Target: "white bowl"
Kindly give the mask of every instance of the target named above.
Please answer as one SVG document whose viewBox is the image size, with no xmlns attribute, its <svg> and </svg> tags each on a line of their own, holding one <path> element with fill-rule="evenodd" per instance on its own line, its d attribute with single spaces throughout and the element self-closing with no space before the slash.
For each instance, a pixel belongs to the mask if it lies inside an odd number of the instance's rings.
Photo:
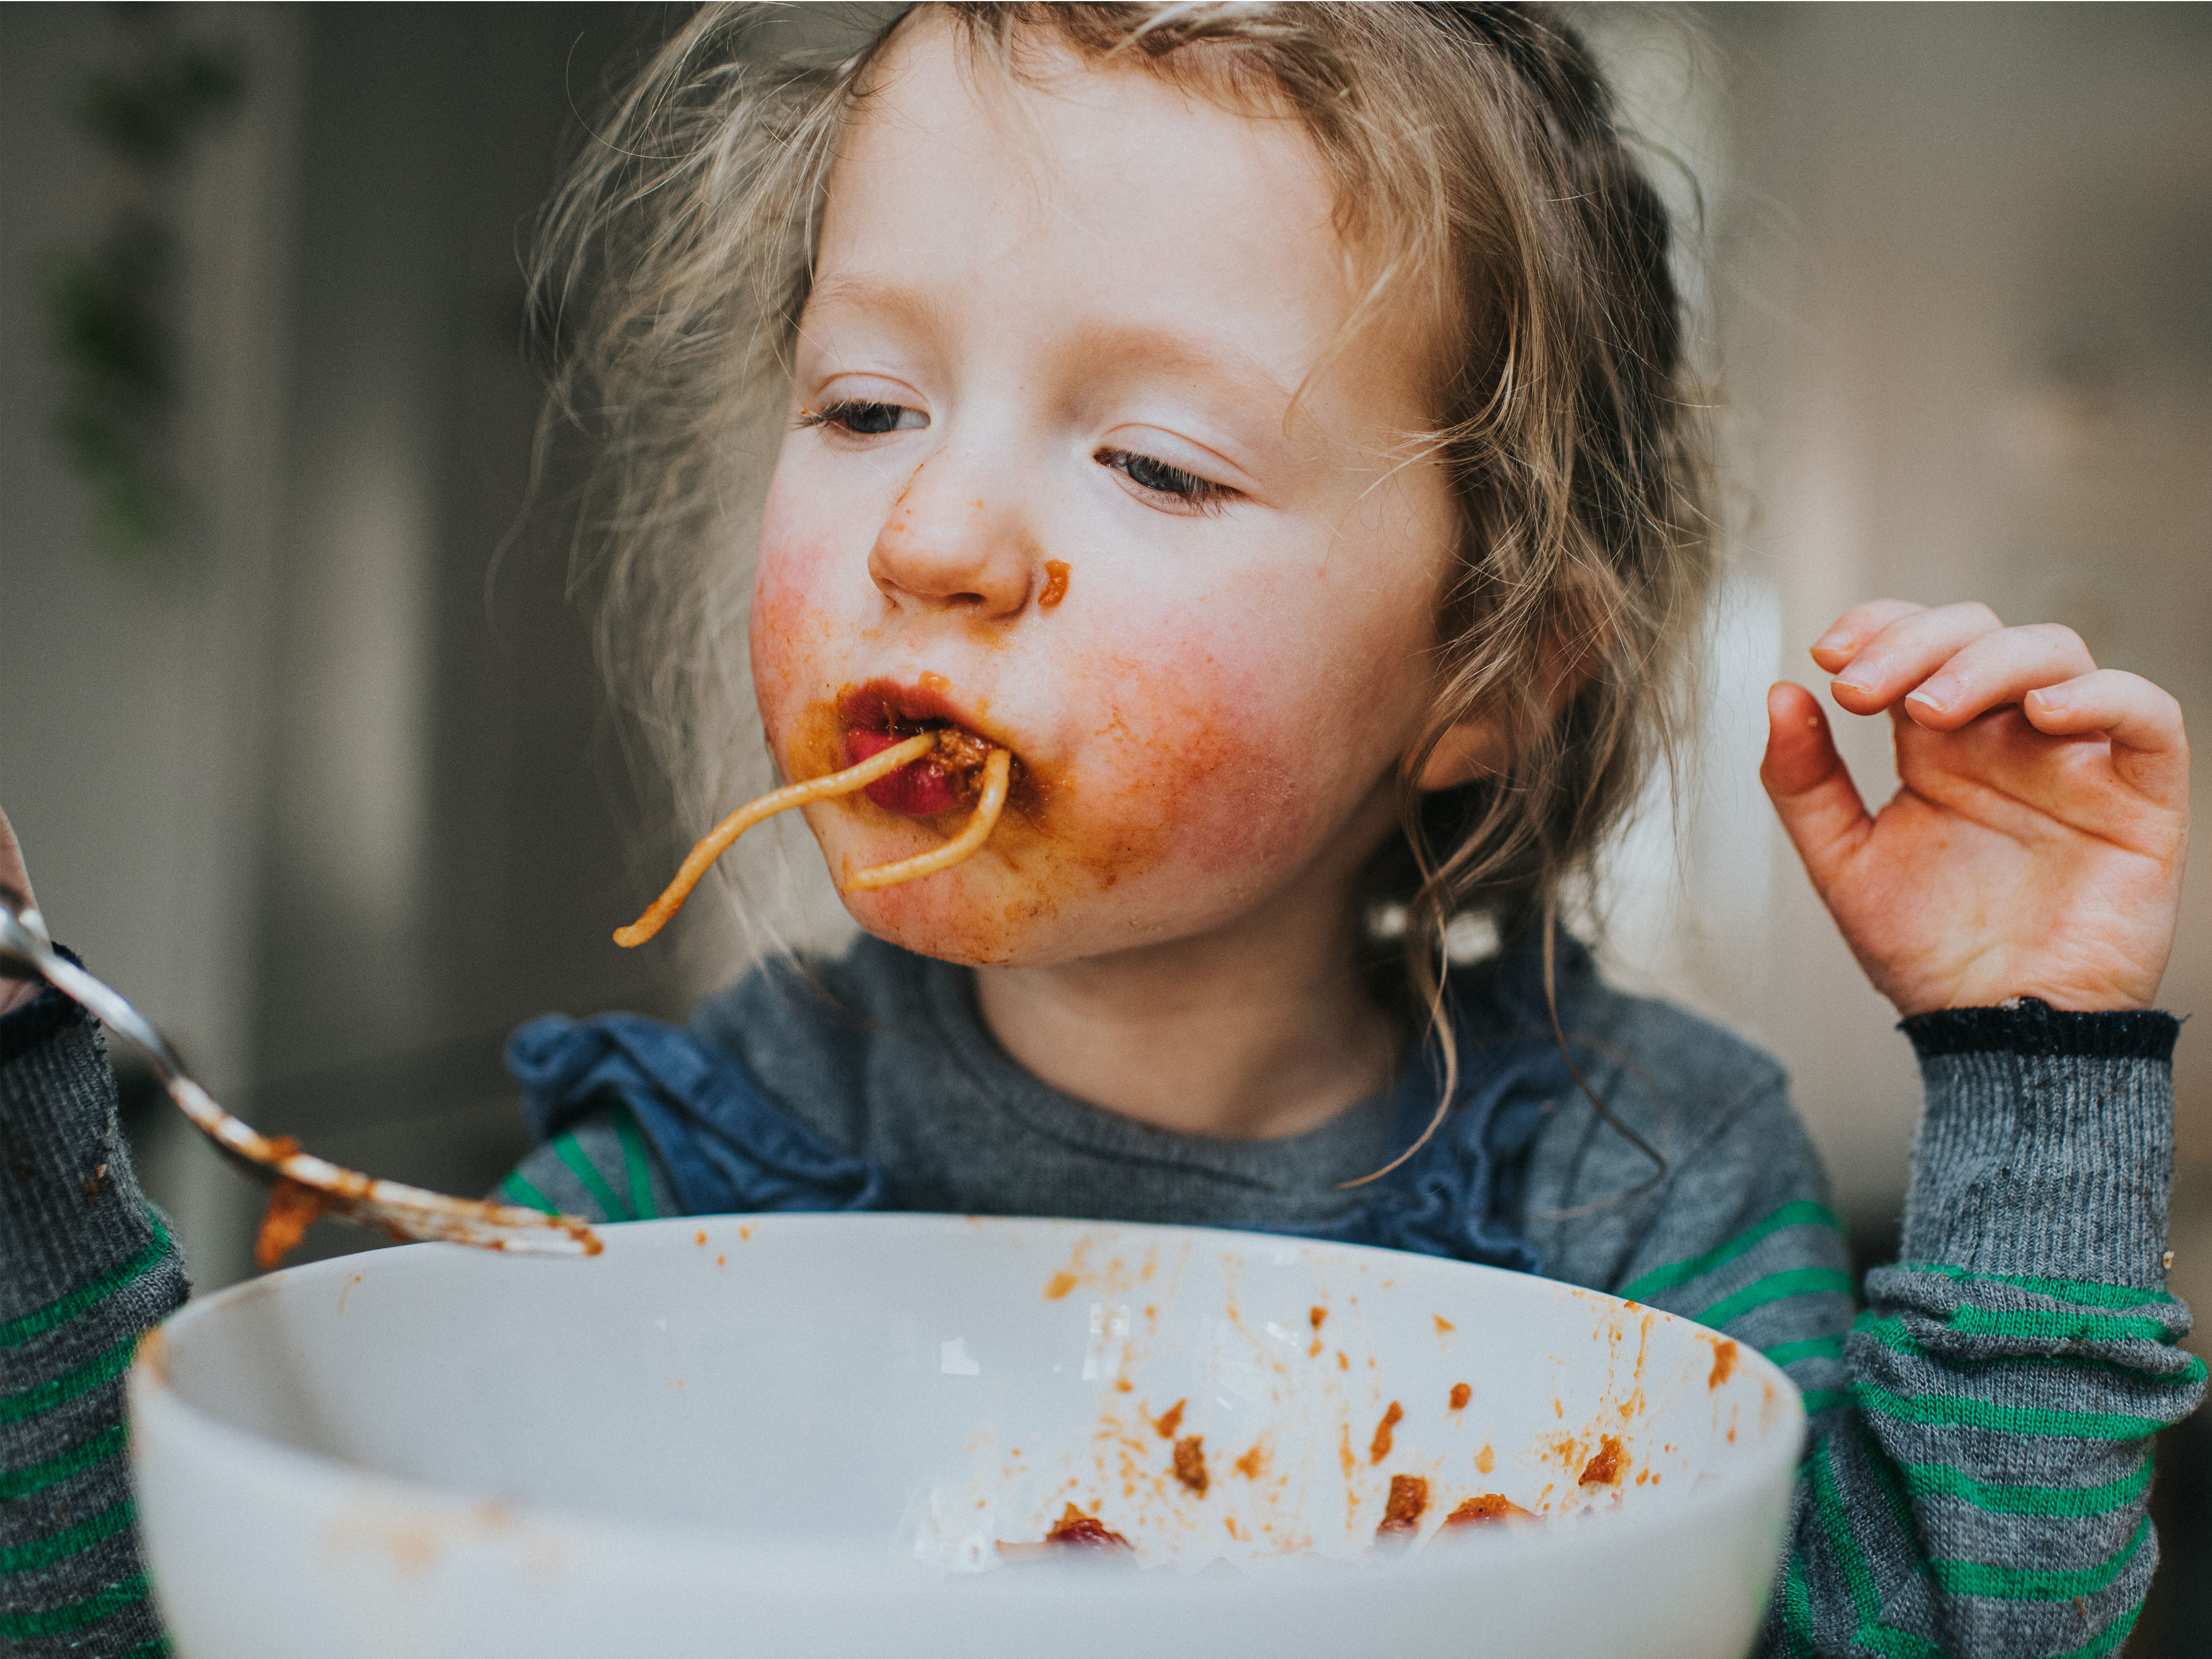
<svg viewBox="0 0 2212 1659">
<path fill-rule="evenodd" d="M 1751 1644 L 1778 1559 L 1804 1425 L 1796 1391 L 1772 1364 L 1685 1320 L 1540 1279 L 1396 1253 L 1223 1231 L 1055 1221 L 868 1215 L 731 1217 L 610 1227 L 596 1260 L 526 1260 L 428 1244 L 310 1264 L 191 1304 L 146 1343 L 129 1379 L 141 1523 L 161 1605 L 185 1659 L 482 1659 L 487 1656 L 951 1656 L 1467 1654 L 1740 1656 Z M 1144 1569 L 1064 1551 L 1007 1554 L 997 1544 L 1037 1541 L 1071 1502 L 1131 1541 Z M 1418 1544 L 1376 1547 L 1394 1474 L 1429 1483 Z M 1439 1530 L 1462 1498 L 1500 1493 L 1544 1522 Z M 1208 1479 L 1203 1497 L 1174 1474 L 1175 1443 L 1198 1435 Z"/>
</svg>

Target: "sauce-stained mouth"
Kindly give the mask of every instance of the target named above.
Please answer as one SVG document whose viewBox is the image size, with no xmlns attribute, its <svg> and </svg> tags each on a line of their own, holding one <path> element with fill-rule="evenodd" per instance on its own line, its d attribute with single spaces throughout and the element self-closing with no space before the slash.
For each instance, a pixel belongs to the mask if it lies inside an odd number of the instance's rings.
<svg viewBox="0 0 2212 1659">
<path fill-rule="evenodd" d="M 843 727 L 842 761 L 848 768 L 925 731 L 943 733 L 932 752 L 867 785 L 862 793 L 878 808 L 902 816 L 925 817 L 973 807 L 980 793 L 984 764 L 995 744 L 975 732 L 963 720 L 940 676 L 927 675 L 911 687 L 881 679 L 847 690 L 837 701 Z"/>
</svg>

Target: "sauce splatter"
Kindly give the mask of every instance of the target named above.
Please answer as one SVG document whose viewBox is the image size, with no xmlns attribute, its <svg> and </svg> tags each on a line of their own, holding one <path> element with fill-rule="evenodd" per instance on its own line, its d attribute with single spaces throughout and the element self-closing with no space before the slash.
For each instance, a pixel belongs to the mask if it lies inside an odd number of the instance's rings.
<svg viewBox="0 0 2212 1659">
<path fill-rule="evenodd" d="M 1395 1427 L 1405 1417 L 1401 1403 L 1394 1401 L 1388 1407 L 1375 1431 L 1370 1446 L 1370 1462 L 1378 1464 L 1389 1455 L 1393 1446 L 1393 1433 Z"/>
<path fill-rule="evenodd" d="M 1453 1528 L 1540 1519 L 1538 1516 L 1498 1494 L 1484 1494 L 1466 1498 L 1445 1518 L 1444 1526 Z"/>
<path fill-rule="evenodd" d="M 1472 1390 L 1469 1384 L 1463 1382 L 1454 1384 L 1450 1391 L 1449 1409 L 1454 1412 L 1462 1411 L 1470 1401 Z"/>
<path fill-rule="evenodd" d="M 1040 610 L 1049 610 L 1057 606 L 1065 598 L 1068 588 L 1070 567 L 1066 562 L 1056 560 L 1044 561 L 1043 568 L 1047 580 L 1038 597 L 1037 604 Z"/>
<path fill-rule="evenodd" d="M 1202 1436 L 1190 1436 L 1176 1441 L 1174 1447 L 1172 1467 L 1175 1478 L 1200 1498 L 1205 1498 L 1211 1482 L 1202 1450 Z"/>
<path fill-rule="evenodd" d="M 1310 1310 L 1310 1323 L 1314 1332 L 1318 1333 L 1327 1319 L 1328 1311 L 1326 1307 L 1316 1305 Z"/>
<path fill-rule="evenodd" d="M 1161 1437 L 1171 1440 L 1175 1438 L 1181 1424 L 1187 1403 L 1186 1400 L 1179 1400 L 1155 1421 L 1154 1425 Z"/>
<path fill-rule="evenodd" d="M 1611 1485 L 1618 1482 L 1622 1474 L 1623 1445 L 1618 1436 L 1601 1436 L 1600 1449 L 1588 1462 L 1578 1480 L 1579 1486 Z"/>
<path fill-rule="evenodd" d="M 1495 1467 L 1495 1455 L 1492 1446 L 1486 1443 L 1476 1455 L 1474 1462 L 1478 1471 L 1486 1474 L 1492 1472 Z"/>
<path fill-rule="evenodd" d="M 1097 1517 L 1081 1513 L 1073 1504 L 1068 1504 L 1061 1518 L 1047 1534 L 1045 1540 L 1048 1544 L 1091 1549 L 1117 1549 L 1126 1551 L 1132 1547 L 1124 1536 L 1107 1528 Z"/>
<path fill-rule="evenodd" d="M 264 1270 L 276 1267 L 286 1255 L 301 1243 L 310 1225 L 337 1202 L 329 1194 L 282 1176 L 273 1185 L 254 1246 L 254 1262 Z"/>
<path fill-rule="evenodd" d="M 705 1230 L 699 1230 L 695 1234 L 695 1245 L 703 1247 L 708 1242 L 708 1235 Z"/>
<path fill-rule="evenodd" d="M 1015 1559 L 1035 1559 L 1068 1550 L 1100 1553 L 1109 1557 L 1135 1553 L 1126 1538 L 1105 1526 L 1097 1517 L 1083 1514 L 1073 1503 L 1068 1503 L 1061 1518 L 1050 1528 L 1042 1543 L 996 1541 L 996 1550 L 1001 1556 Z"/>
<path fill-rule="evenodd" d="M 1265 1468 L 1267 1458 L 1263 1443 L 1255 1443 L 1249 1450 L 1235 1460 L 1233 1466 L 1237 1472 L 1243 1475 L 1249 1480 L 1257 1480 Z"/>
<path fill-rule="evenodd" d="M 1738 1351 L 1736 1343 L 1732 1340 L 1723 1340 L 1715 1344 L 1714 1360 L 1708 1383 L 1709 1390 L 1716 1389 L 1726 1382 L 1733 1370 Z"/>
<path fill-rule="evenodd" d="M 1439 1335 L 1455 1332 L 1456 1328 L 1455 1324 L 1440 1315 L 1431 1315 L 1435 1326 Z"/>
<path fill-rule="evenodd" d="M 1423 1477 L 1403 1474 L 1393 1475 L 1384 1513 L 1376 1532 L 1378 1540 L 1389 1538 L 1407 1539 L 1415 1534 L 1428 1503 L 1428 1481 Z"/>
<path fill-rule="evenodd" d="M 1077 1287 L 1080 1281 L 1077 1275 L 1063 1271 L 1054 1273 L 1043 1290 L 1043 1299 L 1056 1301 L 1064 1298 Z"/>
</svg>

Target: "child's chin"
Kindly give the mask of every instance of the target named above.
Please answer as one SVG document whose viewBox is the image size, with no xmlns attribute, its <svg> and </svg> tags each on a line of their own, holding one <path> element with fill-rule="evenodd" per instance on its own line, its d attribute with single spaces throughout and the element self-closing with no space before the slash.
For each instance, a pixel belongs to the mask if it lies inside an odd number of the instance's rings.
<svg viewBox="0 0 2212 1659">
<path fill-rule="evenodd" d="M 957 891 L 930 895 L 904 889 L 848 894 L 843 902 L 855 921 L 872 936 L 919 955 L 961 965 L 1007 967 L 1042 965 L 1079 952 L 1059 949 L 1052 917 L 1024 914 L 1022 904 L 1000 904 Z"/>
</svg>

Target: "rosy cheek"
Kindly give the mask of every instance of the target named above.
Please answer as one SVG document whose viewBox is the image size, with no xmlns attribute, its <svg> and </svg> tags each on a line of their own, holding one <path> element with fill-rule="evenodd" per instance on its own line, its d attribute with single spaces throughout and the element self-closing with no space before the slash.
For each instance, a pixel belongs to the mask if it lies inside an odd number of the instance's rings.
<svg viewBox="0 0 2212 1659">
<path fill-rule="evenodd" d="M 750 660 L 757 697 L 769 733 L 779 733 L 803 705 L 823 696 L 823 684 L 838 672 L 834 659 L 837 640 L 848 626 L 810 582 L 825 566 L 788 544 L 763 536 L 750 618 Z"/>
<path fill-rule="evenodd" d="M 1083 861 L 1104 884 L 1156 866 L 1174 863 L 1209 875 L 1265 866 L 1291 854 L 1310 832 L 1316 809 L 1297 764 L 1304 734 L 1267 692 L 1281 678 L 1273 665 L 1233 640 L 1190 635 L 1148 651 L 1140 659 L 1100 653 L 1069 676 L 1067 690 L 1076 708 L 1094 711 L 1087 750 L 1097 758 L 1075 779 L 1083 798 L 1051 814 L 1052 826 L 1076 845 Z"/>
</svg>

